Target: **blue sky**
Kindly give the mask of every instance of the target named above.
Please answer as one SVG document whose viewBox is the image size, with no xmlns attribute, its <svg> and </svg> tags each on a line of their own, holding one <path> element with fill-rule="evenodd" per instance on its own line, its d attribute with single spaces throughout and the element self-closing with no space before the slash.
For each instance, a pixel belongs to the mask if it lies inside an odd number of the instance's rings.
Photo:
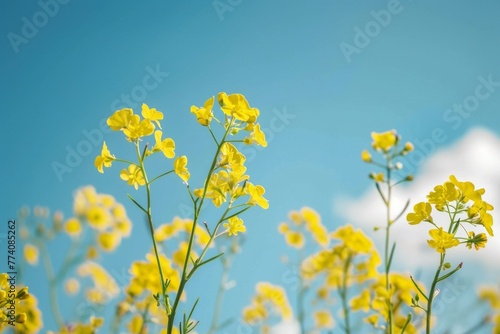
<svg viewBox="0 0 500 334">
<path fill-rule="evenodd" d="M 359 160 L 360 151 L 370 145 L 370 131 L 398 130 L 406 140 L 414 142 L 424 158 L 454 145 L 474 127 L 481 127 L 500 137 L 500 83 L 499 4 L 493 0 L 478 5 L 452 1 L 367 1 L 355 4 L 337 1 L 189 1 L 185 2 L 81 1 L 41 2 L 1 4 L 2 45 L 0 49 L 4 119 L 1 123 L 4 183 L 1 207 L 3 221 L 14 217 L 21 206 L 39 204 L 71 214 L 72 194 L 78 187 L 93 184 L 99 192 L 110 193 L 126 205 L 131 219 L 141 221 L 139 213 L 127 200 L 126 192 L 134 192 L 118 178 L 120 167 L 114 167 L 101 176 L 95 169 L 92 162 L 102 146 L 92 143 L 68 171 L 58 175 L 53 166 L 58 163 L 67 165 L 68 151 L 82 149 L 88 133 L 96 133 L 97 141 L 105 140 L 120 152 L 126 152 L 127 146 L 120 136 L 99 130 L 100 123 L 117 108 L 145 103 L 165 113 L 165 133 L 175 139 L 178 153 L 189 156 L 192 175 L 204 173 L 208 136 L 189 113 L 190 105 L 200 105 L 209 97 L 221 91 L 243 93 L 261 112 L 260 123 L 268 132 L 269 147 L 264 150 L 247 151 L 251 179 L 264 186 L 271 206 L 267 211 L 255 209 L 245 217 L 248 229 L 242 253 L 235 263 L 232 274 L 239 286 L 225 302 L 226 316 L 238 316 L 238 310 L 249 301 L 256 281 L 267 280 L 278 284 L 285 269 L 275 263 L 287 249 L 276 229 L 289 211 L 307 205 L 316 208 L 330 230 L 345 223 L 345 217 L 335 204 L 341 198 L 359 199 L 372 186 L 365 175 L 371 170 Z M 136 223 L 133 236 L 124 242 L 120 252 L 103 260 L 107 267 L 121 272 L 133 260 L 142 258 L 149 246 L 145 228 Z M 204 270 L 200 279 L 192 282 L 193 295 L 207 290 L 205 285 L 218 283 L 217 268 Z M 186 200 L 169 195 L 164 222 L 179 214 L 179 204 Z M 33 292 L 43 294 L 43 284 L 34 279 L 30 286 Z M 413 163 L 417 178 L 424 159 Z M 182 192 L 182 187 L 171 181 L 171 192 Z M 209 291 L 202 302 L 211 305 L 213 295 Z"/>
</svg>

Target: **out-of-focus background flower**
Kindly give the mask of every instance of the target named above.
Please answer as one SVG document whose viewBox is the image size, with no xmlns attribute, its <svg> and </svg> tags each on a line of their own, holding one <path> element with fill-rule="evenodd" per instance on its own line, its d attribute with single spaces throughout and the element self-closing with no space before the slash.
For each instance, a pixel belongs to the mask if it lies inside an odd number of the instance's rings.
<svg viewBox="0 0 500 334">
<path fill-rule="evenodd" d="M 336 1 L 282 1 L 215 0 L 203 2 L 41 0 L 37 2 L 5 2 L 0 5 L 2 33 L 1 61 L 2 149 L 2 224 L 15 217 L 21 205 L 43 205 L 71 216 L 74 190 L 85 185 L 93 184 L 98 192 L 109 193 L 126 206 L 133 225 L 132 236 L 123 240 L 119 251 L 104 258 L 103 265 L 125 286 L 130 262 L 144 257 L 151 245 L 141 212 L 128 200 L 126 193 L 142 196 L 119 178 L 120 165 L 99 174 L 92 163 L 105 139 L 113 154 L 123 156 L 132 151 L 121 135 L 113 134 L 102 124 L 114 110 L 128 106 L 138 110 L 143 102 L 165 113 L 164 135 L 175 139 L 177 155 L 188 155 L 193 188 L 201 186 L 212 147 L 210 136 L 188 110 L 221 91 L 244 93 L 251 105 L 260 109 L 260 122 L 269 144 L 265 150 L 241 146 L 252 180 L 265 186 L 270 209 L 256 209 L 243 217 L 247 228 L 241 254 L 235 259 L 230 275 L 237 285 L 227 293 L 223 308 L 224 317 L 240 317 L 240 311 L 249 301 L 257 281 L 268 281 L 281 285 L 293 296 L 289 275 L 292 268 L 278 262 L 288 250 L 277 228 L 290 210 L 309 205 L 319 212 L 329 231 L 347 222 L 362 227 L 370 234 L 374 226 L 383 224 L 383 208 L 367 175 L 372 169 L 360 161 L 360 152 L 371 144 L 370 132 L 395 129 L 416 148 L 406 160 L 404 172 L 415 173 L 415 181 L 398 189 L 396 199 L 401 206 L 410 197 L 412 205 L 423 200 L 434 185 L 444 182 L 450 174 L 486 189 L 484 199 L 500 210 L 500 43 L 499 3 L 491 0 L 478 4 L 450 1 L 441 2 L 397 0 L 348 3 Z M 484 251 L 450 250 L 454 261 L 465 261 L 459 279 L 450 288 L 453 298 L 449 306 L 469 303 L 478 283 L 498 283 L 500 240 L 491 237 Z M 397 244 L 396 269 L 425 272 L 434 253 L 425 247 L 426 231 L 401 223 L 393 229 Z M 173 177 L 154 190 L 157 223 L 171 222 L 174 216 L 189 216 L 189 200 L 180 181 Z M 205 332 L 219 279 L 220 265 L 207 265 L 189 285 L 188 294 L 202 297 L 195 318 L 202 320 L 199 332 Z M 38 278 L 41 266 L 31 268 L 26 279 L 43 312 L 48 313 L 46 281 Z M 69 318 L 79 309 L 69 298 L 64 309 Z M 5 252 L 6 228 L 0 229 L 0 252 Z M 498 212 L 493 211 L 495 233 L 500 236 Z M 54 329 L 54 320 L 45 315 L 46 329 Z M 57 244 L 52 250 L 58 257 L 65 244 Z M 226 332 L 235 333 L 238 321 Z"/>
</svg>

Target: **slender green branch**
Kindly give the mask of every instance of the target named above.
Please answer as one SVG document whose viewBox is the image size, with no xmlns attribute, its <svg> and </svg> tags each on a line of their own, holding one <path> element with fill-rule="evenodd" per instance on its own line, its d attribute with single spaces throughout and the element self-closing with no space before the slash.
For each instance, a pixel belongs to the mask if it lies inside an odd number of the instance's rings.
<svg viewBox="0 0 500 334">
<path fill-rule="evenodd" d="M 217 163 L 218 156 L 231 127 L 232 123 L 228 125 L 221 141 L 217 146 L 217 150 L 216 151 L 206 178 L 201 199 L 194 213 L 194 217 L 188 244 L 186 257 L 184 263 L 179 286 L 170 314 L 168 315 L 169 319 L 167 330 L 167 334 L 172 334 L 175 318 L 182 293 L 189 278 L 188 273 L 188 261 L 192 248 L 195 230 L 201 210 L 203 206 L 210 180 L 211 175 Z M 199 258 L 200 262 L 205 252 L 205 250 Z M 196 264 L 192 270 L 196 270 Z M 211 129 L 209 128 L 210 132 L 212 133 Z M 213 241 L 211 238 L 209 242 Z"/>
<path fill-rule="evenodd" d="M 428 299 L 428 303 L 426 315 L 426 334 L 430 334 L 431 324 L 432 308 L 432 304 L 436 294 L 435 292 L 436 290 L 436 286 L 444 261 L 445 257 L 445 253 L 441 253 L 440 256 L 440 262 L 435 274 L 429 293 Z"/>
<path fill-rule="evenodd" d="M 157 176 L 150 181 L 149 180 L 149 184 L 151 184 L 156 180 L 162 177 L 174 172 L 174 170 L 170 170 L 170 171 L 163 173 Z"/>
<path fill-rule="evenodd" d="M 163 303 L 166 308 L 166 312 L 168 313 L 168 308 L 166 304 L 166 294 L 165 281 L 159 255 L 158 248 L 155 236 L 154 227 L 152 216 L 151 201 L 151 193 L 150 184 L 148 180 L 147 173 L 143 161 L 142 157 L 140 153 L 138 141 L 135 141 L 136 152 L 140 164 L 140 168 L 142 172 L 145 183 L 147 198 L 147 208 L 146 212 L 147 220 L 150 231 L 156 260 L 160 277 L 162 289 L 162 299 Z M 138 204 L 134 199 L 133 201 L 144 211 L 144 208 Z"/>
</svg>

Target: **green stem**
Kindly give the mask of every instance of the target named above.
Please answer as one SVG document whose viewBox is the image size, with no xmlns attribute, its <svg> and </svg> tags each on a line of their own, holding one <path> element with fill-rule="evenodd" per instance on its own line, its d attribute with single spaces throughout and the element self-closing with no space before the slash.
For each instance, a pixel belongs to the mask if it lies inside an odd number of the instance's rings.
<svg viewBox="0 0 500 334">
<path fill-rule="evenodd" d="M 435 296 L 435 291 L 436 287 L 439 277 L 444 261 L 445 257 L 445 253 L 441 253 L 443 254 L 440 254 L 440 262 L 432 283 L 428 298 L 428 303 L 426 315 L 426 334 L 430 334 L 432 310 L 432 303 Z"/>
<path fill-rule="evenodd" d="M 42 260 L 47 276 L 49 283 L 49 293 L 50 305 L 52 313 L 57 323 L 59 328 L 63 328 L 65 325 L 65 323 L 59 308 L 57 292 L 57 278 L 54 274 L 54 270 L 47 248 L 43 242 L 37 242 L 38 245 L 41 251 L 41 256 Z"/>
<path fill-rule="evenodd" d="M 349 268 L 351 263 L 352 257 L 349 255 L 346 260 L 344 266 L 343 270 L 343 274 L 341 286 L 339 290 L 339 292 L 341 299 L 344 315 L 344 320 L 345 332 L 346 334 L 350 334 L 351 333 L 350 326 L 350 321 L 349 314 L 350 316 L 347 294 L 348 280 L 348 276 Z"/>
<path fill-rule="evenodd" d="M 202 196 L 199 204 L 196 208 L 194 215 L 193 223 L 189 240 L 188 245 L 186 257 L 184 263 L 179 286 L 171 312 L 168 316 L 169 320 L 167 330 L 167 334 L 172 334 L 176 314 L 180 299 L 183 292 L 186 284 L 190 276 L 188 276 L 188 265 L 194 237 L 195 227 L 197 226 L 197 222 L 206 197 L 206 193 L 208 188 L 210 177 L 216 165 L 219 153 L 223 145 L 231 127 L 232 122 L 227 128 L 221 141 L 217 146 L 217 149 L 215 154 L 210 168 L 206 177 Z M 196 264 L 192 271 L 196 270 Z M 213 234 L 211 237 L 215 234 L 215 230 Z M 201 255 L 199 259 L 201 262 Z"/>
<path fill-rule="evenodd" d="M 218 288 L 214 312 L 211 325 L 208 334 L 215 333 L 219 328 L 219 324 L 220 312 L 222 308 L 222 304 L 224 295 L 226 288 L 225 286 L 229 279 L 229 270 L 232 262 L 230 257 L 225 258 L 221 258 L 223 266 L 223 272 L 221 278 L 221 282 Z"/>
<path fill-rule="evenodd" d="M 144 177 L 147 196 L 147 210 L 146 214 L 152 240 L 153 246 L 158 268 L 159 273 L 161 281 L 162 291 L 162 295 L 161 297 L 165 304 L 166 289 L 165 288 L 165 281 L 161 264 L 157 245 L 154 230 L 154 226 L 152 217 L 151 200 L 151 194 L 150 183 L 148 180 L 146 171 L 142 157 L 140 152 L 139 147 L 138 141 L 135 141 L 136 151 L 138 159 L 140 164 L 140 168 L 143 174 L 143 179 Z"/>
<path fill-rule="evenodd" d="M 387 159 L 387 164 L 386 168 L 387 174 L 387 199 L 386 203 L 387 213 L 387 223 L 385 241 L 384 257 L 385 267 L 385 281 L 386 289 L 389 295 L 386 301 L 388 309 L 388 323 L 389 333 L 392 334 L 392 306 L 390 294 L 390 281 L 389 276 L 390 270 L 389 255 L 390 233 L 391 222 L 390 213 L 392 193 L 391 178 L 391 159 L 390 155 Z"/>
</svg>

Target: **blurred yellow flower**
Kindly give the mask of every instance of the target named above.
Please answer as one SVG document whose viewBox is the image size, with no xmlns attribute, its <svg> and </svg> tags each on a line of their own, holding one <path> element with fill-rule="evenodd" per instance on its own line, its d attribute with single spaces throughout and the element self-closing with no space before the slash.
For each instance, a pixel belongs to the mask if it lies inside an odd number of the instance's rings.
<svg viewBox="0 0 500 334">
<path fill-rule="evenodd" d="M 27 262 L 32 265 L 34 265 L 38 264 L 39 255 L 39 251 L 37 247 L 31 244 L 26 244 L 24 247 L 24 257 Z"/>
<path fill-rule="evenodd" d="M 382 150 L 383 152 L 387 152 L 395 145 L 397 141 L 397 137 L 396 132 L 395 130 L 392 130 L 381 133 L 372 132 L 371 136 L 372 136 L 373 141 L 372 143 L 372 147 L 376 150 Z"/>
<path fill-rule="evenodd" d="M 100 206 L 94 205 L 89 208 L 86 212 L 86 218 L 90 226 L 93 228 L 101 231 L 105 229 L 109 226 L 111 221 L 110 217 L 108 213 L 105 209 Z M 74 222 L 71 224 L 75 224 Z M 75 228 L 75 226 L 71 226 Z"/>
<path fill-rule="evenodd" d="M 372 161 L 372 157 L 370 153 L 366 149 L 362 151 L 361 156 L 362 161 L 366 162 L 368 163 Z"/>
<path fill-rule="evenodd" d="M 76 218 L 75 219 L 74 217 L 69 219 L 65 222 L 64 229 L 67 234 L 71 236 L 77 236 L 81 234 L 82 229 L 80 221 Z"/>
<path fill-rule="evenodd" d="M 70 278 L 68 279 L 67 279 L 64 285 L 65 292 L 69 295 L 74 295 L 78 293 L 80 289 L 80 285 L 78 280 L 74 278 Z"/>
<path fill-rule="evenodd" d="M 113 232 L 105 231 L 98 234 L 97 241 L 97 242 L 101 249 L 108 252 L 115 250 L 117 248 L 121 241 L 121 236 L 115 232 Z"/>
<path fill-rule="evenodd" d="M 334 327 L 334 320 L 331 314 L 328 310 L 319 310 L 314 313 L 315 323 L 316 328 L 323 329 L 330 329 Z"/>
</svg>

